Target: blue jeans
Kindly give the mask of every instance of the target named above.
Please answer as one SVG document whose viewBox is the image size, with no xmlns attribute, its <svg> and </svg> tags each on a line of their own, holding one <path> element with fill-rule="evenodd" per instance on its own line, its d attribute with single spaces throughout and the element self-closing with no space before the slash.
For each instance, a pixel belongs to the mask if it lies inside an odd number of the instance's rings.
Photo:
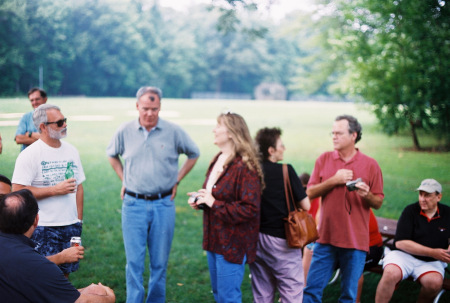
<svg viewBox="0 0 450 303">
<path fill-rule="evenodd" d="M 175 205 L 169 196 L 161 199 L 150 201 L 135 198 L 125 194 L 123 201 L 122 210 L 122 229 L 127 263 L 126 266 L 126 279 L 127 301 L 131 303 L 143 302 L 145 293 L 143 282 L 143 275 L 145 263 L 146 252 L 147 246 L 149 251 L 150 261 L 150 278 L 148 284 L 148 293 L 146 302 L 165 302 L 165 290 L 167 266 L 174 232 L 175 222 Z"/>
<path fill-rule="evenodd" d="M 355 302 L 356 298 L 358 281 L 363 272 L 367 252 L 361 250 L 341 248 L 326 244 L 315 243 L 314 251 L 310 268 L 307 278 L 306 287 L 304 291 L 303 303 L 316 302 L 322 302 L 323 291 L 330 279 L 338 263 L 341 270 L 341 295 L 338 302 Z"/>
<path fill-rule="evenodd" d="M 215 301 L 219 303 L 235 303 L 242 302 L 241 284 L 242 284 L 245 268 L 246 256 L 241 264 L 237 264 L 226 261 L 222 255 L 207 251 L 207 255 L 212 289 Z"/>
</svg>

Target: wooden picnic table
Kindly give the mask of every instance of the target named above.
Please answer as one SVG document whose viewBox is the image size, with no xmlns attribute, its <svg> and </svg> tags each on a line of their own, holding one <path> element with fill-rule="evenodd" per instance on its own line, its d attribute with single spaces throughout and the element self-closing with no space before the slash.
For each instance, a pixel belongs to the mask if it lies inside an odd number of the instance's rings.
<svg viewBox="0 0 450 303">
<path fill-rule="evenodd" d="M 380 217 L 376 217 L 378 224 L 379 231 L 383 238 L 383 244 L 388 247 L 391 248 L 393 247 L 393 240 L 395 236 L 397 224 L 397 220 Z"/>
</svg>

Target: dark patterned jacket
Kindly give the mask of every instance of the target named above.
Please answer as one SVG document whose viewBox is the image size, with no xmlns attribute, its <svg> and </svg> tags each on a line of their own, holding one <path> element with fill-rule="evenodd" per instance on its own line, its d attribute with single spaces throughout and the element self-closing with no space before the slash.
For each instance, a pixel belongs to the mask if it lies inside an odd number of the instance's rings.
<svg viewBox="0 0 450 303">
<path fill-rule="evenodd" d="M 212 207 L 204 209 L 203 224 L 203 249 L 215 253 L 222 255 L 229 262 L 238 264 L 242 263 L 245 255 L 247 256 L 247 263 L 251 263 L 255 260 L 256 254 L 256 246 L 258 239 L 260 216 L 261 184 L 256 170 L 251 171 L 238 155 L 223 170 L 212 190 L 212 194 L 216 199 Z M 211 170 L 219 155 L 217 155 L 208 169 L 205 182 L 203 188 L 205 188 Z"/>
</svg>

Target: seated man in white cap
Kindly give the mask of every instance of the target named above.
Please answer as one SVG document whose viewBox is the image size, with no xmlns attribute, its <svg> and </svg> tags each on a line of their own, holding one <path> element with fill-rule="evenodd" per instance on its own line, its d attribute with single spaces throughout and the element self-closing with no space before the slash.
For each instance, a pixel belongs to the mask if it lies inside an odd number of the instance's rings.
<svg viewBox="0 0 450 303">
<path fill-rule="evenodd" d="M 442 185 L 433 179 L 424 179 L 418 189 L 419 193 L 419 201 L 406 207 L 403 211 L 398 222 L 394 242 L 395 248 L 384 259 L 383 267 L 384 267 L 383 275 L 378 285 L 376 293 L 376 303 L 389 302 L 398 283 L 411 276 L 422 285 L 417 302 L 431 302 L 441 289 L 445 272 L 445 268 L 450 261 L 450 207 L 441 203 L 442 193 Z"/>
</svg>

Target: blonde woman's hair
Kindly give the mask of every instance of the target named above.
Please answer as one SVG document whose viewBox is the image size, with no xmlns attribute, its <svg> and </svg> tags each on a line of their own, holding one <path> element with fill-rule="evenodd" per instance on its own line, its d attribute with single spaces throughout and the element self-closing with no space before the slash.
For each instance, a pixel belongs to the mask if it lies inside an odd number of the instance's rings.
<svg viewBox="0 0 450 303">
<path fill-rule="evenodd" d="M 264 187 L 264 183 L 263 172 L 260 163 L 259 154 L 256 147 L 254 142 L 251 136 L 247 125 L 243 117 L 237 114 L 233 113 L 224 113 L 219 115 L 217 119 L 218 123 L 223 123 L 226 127 L 229 133 L 234 144 L 234 153 L 225 161 L 228 163 L 238 155 L 242 157 L 243 162 L 246 164 L 249 169 L 257 172 L 260 178 L 262 188 Z"/>
</svg>

